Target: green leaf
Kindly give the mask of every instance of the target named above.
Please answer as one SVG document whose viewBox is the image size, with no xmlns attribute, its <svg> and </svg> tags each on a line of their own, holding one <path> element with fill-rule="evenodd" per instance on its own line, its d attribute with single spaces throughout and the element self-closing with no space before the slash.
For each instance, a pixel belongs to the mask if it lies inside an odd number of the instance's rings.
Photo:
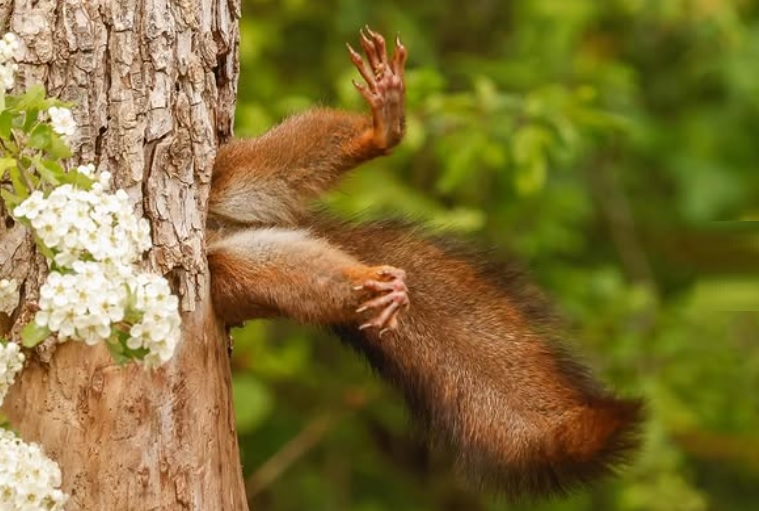
<svg viewBox="0 0 759 511">
<path fill-rule="evenodd" d="M 55 159 L 63 159 L 68 158 L 73 155 L 67 144 L 63 142 L 62 138 L 57 133 L 53 132 L 51 141 L 50 146 L 47 150 L 49 155 Z"/>
<path fill-rule="evenodd" d="M 540 126 L 534 124 L 530 124 L 518 130 L 514 135 L 512 143 L 512 148 L 515 162 L 519 164 L 526 164 L 535 158 L 535 156 L 543 152 L 548 145 L 552 137 L 548 131 Z"/>
<path fill-rule="evenodd" d="M 112 337 L 105 343 L 108 350 L 113 359 L 117 365 L 124 365 L 129 362 L 129 358 L 125 356 L 124 351 L 125 344 L 119 339 L 117 333 L 117 337 Z"/>
<path fill-rule="evenodd" d="M 547 168 L 546 151 L 552 139 L 551 133 L 541 126 L 531 124 L 520 129 L 515 133 L 512 145 L 514 160 L 516 166 L 515 187 L 521 194 L 528 195 L 534 193 L 542 189 L 545 183 Z"/>
<path fill-rule="evenodd" d="M 14 116 L 12 112 L 5 110 L 0 113 L 0 138 L 5 140 L 9 140 L 11 136 L 11 131 L 13 123 Z"/>
<path fill-rule="evenodd" d="M 48 172 L 53 173 L 60 179 L 67 174 L 64 168 L 61 164 L 56 161 L 47 159 L 39 158 L 35 158 L 35 165 L 44 167 Z"/>
<path fill-rule="evenodd" d="M 7 209 L 12 211 L 15 207 L 19 205 L 24 199 L 4 188 L 0 189 L 0 197 L 2 197 Z"/>
<path fill-rule="evenodd" d="M 0 175 L 10 168 L 16 167 L 17 163 L 16 159 L 14 158 L 0 158 Z"/>
<path fill-rule="evenodd" d="M 86 190 L 90 190 L 94 181 L 86 176 L 78 172 L 74 171 L 67 172 L 63 172 L 59 177 L 61 183 L 71 184 L 81 189 Z M 44 165 L 44 162 L 57 163 L 50 160 L 41 160 Z"/>
<path fill-rule="evenodd" d="M 25 133 L 29 133 L 38 121 L 39 113 L 39 109 L 35 108 L 31 108 L 26 111 L 25 116 L 25 120 L 22 128 Z"/>
<path fill-rule="evenodd" d="M 145 356 L 149 354 L 150 351 L 146 348 L 130 349 L 124 342 L 123 350 L 124 356 L 126 356 L 128 360 L 144 360 Z"/>
<path fill-rule="evenodd" d="M 532 159 L 517 167 L 514 183 L 517 191 L 523 195 L 530 195 L 542 190 L 545 184 L 547 172 L 547 164 L 545 158 L 542 154 L 538 153 L 533 155 Z"/>
<path fill-rule="evenodd" d="M 13 167 L 7 167 L 8 172 L 16 194 L 23 201 L 29 194 L 32 190 L 28 190 L 26 183 L 22 178 L 22 170 L 16 166 L 17 161 L 13 160 Z"/>
<path fill-rule="evenodd" d="M 37 248 L 44 257 L 50 261 L 54 259 L 54 254 L 50 248 L 46 246 L 40 238 L 35 235 L 35 241 Z"/>
<path fill-rule="evenodd" d="M 49 328 L 40 326 L 34 321 L 30 321 L 23 329 L 21 334 L 23 347 L 24 346 L 28 348 L 33 348 L 42 342 L 50 336 L 51 332 Z"/>
<path fill-rule="evenodd" d="M 14 109 L 17 111 L 29 111 L 34 109 L 39 110 L 45 107 L 45 100 L 46 92 L 44 88 L 41 84 L 34 84 L 28 88 L 25 94 L 21 96 L 17 102 L 15 102 Z"/>
<path fill-rule="evenodd" d="M 475 158 L 480 148 L 476 142 L 467 140 L 467 142 L 460 144 L 457 150 L 451 153 L 445 166 L 445 170 L 442 175 L 437 184 L 437 189 L 444 193 L 449 193 L 458 187 L 469 176 L 474 165 Z"/>
<path fill-rule="evenodd" d="M 127 345 L 127 341 L 130 337 L 128 332 L 112 329 L 112 335 L 106 343 L 108 350 L 115 362 L 119 365 L 124 365 L 132 361 L 139 360 L 144 360 L 145 356 L 149 354 L 149 350 L 146 348 L 130 349 Z"/>
<path fill-rule="evenodd" d="M 42 177 L 44 181 L 56 186 L 60 184 L 60 177 L 64 172 L 62 167 L 54 162 L 47 161 L 56 165 L 50 166 L 42 164 L 42 161 L 38 156 L 33 159 L 38 174 Z"/>
<path fill-rule="evenodd" d="M 36 149 L 47 150 L 51 147 L 53 134 L 53 131 L 51 126 L 47 124 L 39 124 L 34 127 L 28 139 L 28 145 Z"/>
</svg>

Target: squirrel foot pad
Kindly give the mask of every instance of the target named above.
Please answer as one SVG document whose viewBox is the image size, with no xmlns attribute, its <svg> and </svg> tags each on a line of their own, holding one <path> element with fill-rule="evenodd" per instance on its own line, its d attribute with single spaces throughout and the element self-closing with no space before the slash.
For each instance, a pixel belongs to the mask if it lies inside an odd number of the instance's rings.
<svg viewBox="0 0 759 511">
<path fill-rule="evenodd" d="M 346 43 L 351 59 L 366 83 L 361 85 L 354 80 L 353 84 L 371 107 L 373 118 L 373 132 L 374 142 L 377 147 L 389 149 L 398 143 L 402 137 L 405 129 L 404 97 L 405 93 L 404 74 L 407 51 L 398 37 L 392 59 L 388 58 L 385 40 L 381 35 L 366 27 L 360 33 L 360 43 L 366 55 L 367 62 L 350 45 Z"/>
</svg>

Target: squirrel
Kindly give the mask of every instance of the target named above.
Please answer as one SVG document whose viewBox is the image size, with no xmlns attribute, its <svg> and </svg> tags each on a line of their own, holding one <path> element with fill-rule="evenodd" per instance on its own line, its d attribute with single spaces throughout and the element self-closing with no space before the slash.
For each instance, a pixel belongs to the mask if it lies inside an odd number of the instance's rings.
<svg viewBox="0 0 759 511">
<path fill-rule="evenodd" d="M 454 457 L 456 466 L 477 486 L 514 498 L 559 495 L 612 472 L 638 445 L 643 412 L 640 400 L 618 398 L 595 380 L 586 367 L 569 354 L 548 317 L 541 315 L 543 299 L 515 272 L 502 269 L 452 242 L 426 235 L 422 230 L 396 221 L 359 225 L 322 218 L 309 210 L 308 203 L 335 184 L 343 174 L 363 162 L 389 153 L 403 138 L 406 49 L 397 37 L 393 54 L 389 56 L 384 37 L 365 26 L 359 35 L 365 58 L 347 44 L 349 55 L 365 83 L 352 82 L 371 109 L 371 116 L 320 107 L 288 118 L 257 139 L 233 141 L 220 147 L 214 165 L 209 201 L 208 252 L 213 308 L 228 325 L 254 318 L 286 316 L 301 322 L 325 326 L 366 357 L 375 371 L 400 391 L 429 443 Z"/>
</svg>

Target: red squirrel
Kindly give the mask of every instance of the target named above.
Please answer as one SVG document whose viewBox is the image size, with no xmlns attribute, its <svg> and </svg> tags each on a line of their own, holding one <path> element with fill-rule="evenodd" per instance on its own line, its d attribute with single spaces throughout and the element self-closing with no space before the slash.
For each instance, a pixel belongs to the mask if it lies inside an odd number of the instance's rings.
<svg viewBox="0 0 759 511">
<path fill-rule="evenodd" d="M 349 54 L 365 83 L 353 83 L 370 107 L 370 116 L 319 107 L 291 117 L 261 136 L 251 140 L 237 140 L 221 147 L 215 162 L 209 205 L 208 251 L 213 305 L 218 315 L 231 325 L 253 318 L 287 316 L 300 321 L 329 327 L 367 359 L 376 372 L 400 390 L 430 444 L 453 456 L 458 467 L 475 484 L 513 498 L 559 494 L 610 472 L 638 445 L 642 410 L 640 401 L 621 399 L 604 389 L 561 343 L 549 320 L 535 312 L 542 301 L 512 271 L 504 271 L 453 243 L 425 235 L 419 228 L 391 222 L 357 225 L 324 219 L 308 210 L 308 202 L 334 185 L 344 173 L 363 162 L 388 153 L 404 136 L 404 73 L 407 51 L 398 38 L 391 57 L 382 36 L 366 28 L 359 37 L 365 59 L 348 45 Z"/>
</svg>

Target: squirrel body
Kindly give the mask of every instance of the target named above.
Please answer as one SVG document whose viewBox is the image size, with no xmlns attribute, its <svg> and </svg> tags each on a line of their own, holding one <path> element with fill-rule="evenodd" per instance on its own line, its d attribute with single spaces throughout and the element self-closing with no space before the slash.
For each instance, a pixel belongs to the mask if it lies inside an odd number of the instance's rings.
<svg viewBox="0 0 759 511">
<path fill-rule="evenodd" d="M 366 61 L 349 47 L 350 56 L 366 83 L 355 85 L 372 109 L 371 117 L 321 107 L 289 118 L 258 139 L 235 141 L 220 148 L 215 164 L 209 203 L 209 266 L 211 273 L 211 295 L 217 314 L 231 325 L 253 318 L 283 316 L 331 328 L 348 344 L 365 355 L 374 369 L 402 392 L 414 416 L 430 443 L 450 453 L 471 481 L 515 498 L 559 493 L 606 474 L 635 447 L 642 413 L 640 401 L 620 399 L 603 388 L 560 342 L 550 320 L 540 315 L 542 300 L 517 273 L 501 269 L 455 244 L 426 235 L 415 227 L 393 222 L 354 224 L 321 218 L 309 212 L 308 202 L 335 184 L 344 173 L 365 161 L 383 155 L 400 142 L 404 132 L 404 68 L 407 52 L 397 39 L 394 55 L 388 58 L 384 38 L 368 29 L 360 34 Z"/>
</svg>

